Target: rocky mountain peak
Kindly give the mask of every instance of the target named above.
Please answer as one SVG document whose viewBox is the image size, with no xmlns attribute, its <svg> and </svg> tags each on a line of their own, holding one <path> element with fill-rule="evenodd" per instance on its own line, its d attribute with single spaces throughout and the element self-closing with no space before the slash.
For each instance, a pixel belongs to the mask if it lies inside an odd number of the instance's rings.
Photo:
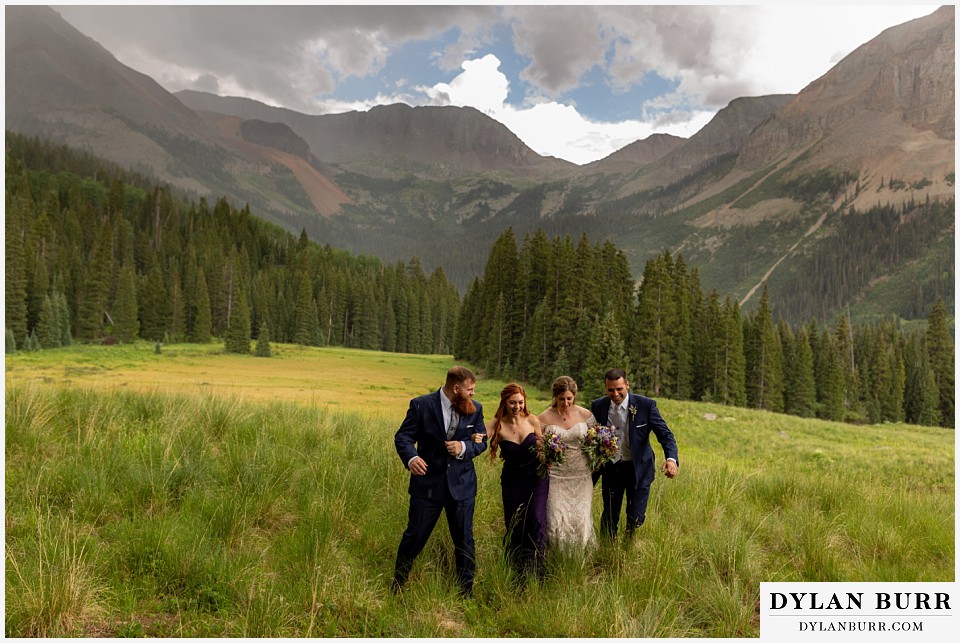
<svg viewBox="0 0 960 643">
<path fill-rule="evenodd" d="M 945 6 L 928 16 L 888 29 L 850 54 L 827 73 L 803 89 L 791 103 L 762 126 L 745 145 L 738 162 L 743 169 L 759 168 L 791 150 L 803 150 L 828 136 L 833 140 L 821 150 L 825 163 L 832 159 L 841 159 L 852 150 L 874 151 L 873 155 L 882 153 L 885 147 L 898 145 L 900 138 L 926 132 L 944 141 L 954 141 L 955 37 L 954 6 Z"/>
</svg>

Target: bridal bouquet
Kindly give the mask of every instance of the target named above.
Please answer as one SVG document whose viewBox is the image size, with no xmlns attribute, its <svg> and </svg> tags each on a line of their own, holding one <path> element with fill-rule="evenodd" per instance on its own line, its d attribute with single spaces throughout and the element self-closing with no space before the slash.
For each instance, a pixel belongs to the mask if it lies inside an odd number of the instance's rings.
<svg viewBox="0 0 960 643">
<path fill-rule="evenodd" d="M 563 463 L 567 446 L 556 433 L 546 432 L 542 439 L 538 439 L 536 444 L 531 448 L 535 454 L 538 460 L 538 475 L 542 478 L 548 475 L 549 469 L 552 465 Z"/>
<path fill-rule="evenodd" d="M 619 450 L 619 441 L 614 428 L 607 426 L 590 426 L 582 441 L 581 450 L 585 455 L 593 472 L 598 471 L 602 465 L 612 460 Z"/>
</svg>

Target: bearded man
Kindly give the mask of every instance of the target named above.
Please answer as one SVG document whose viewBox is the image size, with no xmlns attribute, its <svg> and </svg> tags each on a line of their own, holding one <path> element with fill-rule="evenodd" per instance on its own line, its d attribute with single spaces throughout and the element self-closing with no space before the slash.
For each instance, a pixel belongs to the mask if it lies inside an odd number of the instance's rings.
<svg viewBox="0 0 960 643">
<path fill-rule="evenodd" d="M 405 583 L 415 560 L 425 545 L 441 513 L 445 513 L 455 551 L 456 579 L 461 595 L 468 596 L 472 593 L 475 570 L 475 545 L 473 535 L 473 521 L 477 483 L 473 459 L 487 448 L 481 404 L 472 401 L 475 390 L 476 378 L 470 370 L 457 365 L 448 371 L 444 386 L 438 391 L 412 399 L 407 413 L 395 436 L 395 446 L 402 463 L 410 471 L 408 524 L 398 547 L 392 591 L 397 594 Z M 483 440 L 474 443 L 471 437 L 475 433 L 483 433 Z"/>
</svg>

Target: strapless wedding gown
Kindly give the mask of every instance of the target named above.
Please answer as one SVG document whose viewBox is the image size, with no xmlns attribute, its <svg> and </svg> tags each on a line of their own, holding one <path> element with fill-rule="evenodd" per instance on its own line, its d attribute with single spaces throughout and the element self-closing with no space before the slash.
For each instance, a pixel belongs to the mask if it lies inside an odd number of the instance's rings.
<svg viewBox="0 0 960 643">
<path fill-rule="evenodd" d="M 585 436 L 589 426 L 597 424 L 592 417 L 588 420 L 580 422 L 568 429 L 553 425 L 545 425 L 544 433 L 556 433 L 567 446 L 563 464 L 551 466 L 549 474 L 549 491 L 547 499 L 547 539 L 551 547 L 572 551 L 582 550 L 596 545 L 592 511 L 593 487 L 591 472 L 586 457 L 581 450 L 581 441 Z"/>
</svg>

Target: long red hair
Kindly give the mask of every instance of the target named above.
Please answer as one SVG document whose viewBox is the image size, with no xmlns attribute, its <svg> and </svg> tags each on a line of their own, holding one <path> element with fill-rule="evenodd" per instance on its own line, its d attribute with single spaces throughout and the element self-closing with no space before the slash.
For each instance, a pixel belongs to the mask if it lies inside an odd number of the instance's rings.
<svg viewBox="0 0 960 643">
<path fill-rule="evenodd" d="M 527 407 L 527 397 L 525 391 L 522 386 L 516 383 L 511 383 L 504 387 L 500 394 L 500 402 L 495 415 L 494 431 L 490 441 L 490 457 L 491 461 L 495 460 L 497 453 L 500 440 L 500 431 L 502 418 L 507 411 L 507 400 L 515 394 L 521 394 L 524 400 L 524 406 L 520 415 L 525 416 L 529 416 L 529 411 Z"/>
</svg>

